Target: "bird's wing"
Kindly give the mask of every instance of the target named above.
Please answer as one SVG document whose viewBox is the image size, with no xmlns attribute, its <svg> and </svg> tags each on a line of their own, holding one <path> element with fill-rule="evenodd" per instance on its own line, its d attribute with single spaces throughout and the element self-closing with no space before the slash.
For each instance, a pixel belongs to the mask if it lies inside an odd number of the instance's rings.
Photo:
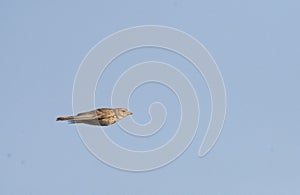
<svg viewBox="0 0 300 195">
<path fill-rule="evenodd" d="M 98 109 L 86 112 L 80 113 L 75 116 L 74 117 L 75 120 L 88 120 L 99 119 L 113 117 L 114 115 L 114 111 L 113 113 L 112 109 L 104 108 L 100 108 L 102 109 Z"/>
<path fill-rule="evenodd" d="M 97 114 L 97 118 L 103 119 L 101 118 L 107 118 L 114 117 L 115 114 L 112 109 L 106 108 L 101 108 L 96 110 Z"/>
</svg>

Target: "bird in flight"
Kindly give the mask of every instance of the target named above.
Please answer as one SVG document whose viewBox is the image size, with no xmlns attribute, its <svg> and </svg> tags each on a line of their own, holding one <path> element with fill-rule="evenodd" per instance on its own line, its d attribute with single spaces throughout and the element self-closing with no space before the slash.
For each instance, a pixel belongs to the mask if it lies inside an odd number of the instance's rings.
<svg viewBox="0 0 300 195">
<path fill-rule="evenodd" d="M 86 112 L 80 113 L 74 116 L 65 116 L 59 117 L 55 120 L 58 121 L 67 121 L 72 124 L 77 123 L 82 123 L 91 125 L 104 126 L 108 126 L 113 124 L 120 120 L 129 115 L 132 115 L 133 113 L 129 111 L 125 108 L 100 108 L 98 109 Z"/>
</svg>

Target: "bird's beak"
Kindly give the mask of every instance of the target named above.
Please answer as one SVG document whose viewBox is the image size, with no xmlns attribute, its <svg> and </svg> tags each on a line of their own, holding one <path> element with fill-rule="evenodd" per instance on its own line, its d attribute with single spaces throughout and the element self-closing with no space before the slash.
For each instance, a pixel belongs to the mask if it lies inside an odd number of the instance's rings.
<svg viewBox="0 0 300 195">
<path fill-rule="evenodd" d="M 128 115 L 132 115 L 133 113 L 128 111 Z"/>
</svg>

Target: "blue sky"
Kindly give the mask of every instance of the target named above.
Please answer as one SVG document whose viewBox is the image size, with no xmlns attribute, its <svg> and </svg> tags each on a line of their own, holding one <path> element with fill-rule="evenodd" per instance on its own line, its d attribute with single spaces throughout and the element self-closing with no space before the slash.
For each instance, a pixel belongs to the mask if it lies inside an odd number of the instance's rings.
<svg viewBox="0 0 300 195">
<path fill-rule="evenodd" d="M 300 108 L 299 78 L 300 68 L 299 54 L 300 50 L 299 3 L 291 0 L 282 2 L 266 1 L 162 1 L 155 0 L 150 2 L 134 1 L 48 1 L 0 1 L 0 43 L 1 85 L 0 162 L 0 194 L 299 194 L 300 172 L 299 112 Z M 201 115 L 200 126 L 193 142 L 183 155 L 168 165 L 153 171 L 136 173 L 115 169 L 98 160 L 88 151 L 78 135 L 75 126 L 55 122 L 57 116 L 72 113 L 72 92 L 75 76 L 81 62 L 89 50 L 108 35 L 124 28 L 145 24 L 164 25 L 177 28 L 188 33 L 200 41 L 209 51 L 217 63 L 223 76 L 227 92 L 227 116 L 222 133 L 215 147 L 203 159 L 197 156 L 198 149 L 208 123 L 210 109 L 209 94 L 202 77 L 194 73 L 192 68 L 186 68 L 182 70 L 191 80 L 200 99 Z M 148 106 L 153 100 L 161 100 L 169 111 L 165 128 L 155 137 L 139 139 L 124 135 L 117 125 L 104 129 L 116 142 L 133 149 L 141 149 L 159 146 L 175 132 L 170 131 L 178 118 L 178 101 L 172 92 L 160 85 L 150 84 L 137 90 L 132 96 L 130 106 L 135 113 L 134 119 L 143 123 L 149 121 Z M 131 52 L 117 59 L 107 71 L 102 82 L 109 87 L 120 72 L 118 65 L 123 63 L 127 66 L 145 60 L 159 60 L 169 62 L 180 68 L 177 62 L 186 63 L 176 55 L 163 51 L 152 49 L 144 49 Z M 98 87 L 96 93 L 96 106 L 110 106 L 110 89 Z"/>
</svg>

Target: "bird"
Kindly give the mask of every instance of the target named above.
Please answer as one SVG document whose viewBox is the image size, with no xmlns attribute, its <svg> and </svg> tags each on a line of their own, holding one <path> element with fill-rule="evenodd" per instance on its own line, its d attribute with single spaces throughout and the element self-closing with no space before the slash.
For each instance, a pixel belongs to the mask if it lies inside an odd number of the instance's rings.
<svg viewBox="0 0 300 195">
<path fill-rule="evenodd" d="M 124 118 L 129 115 L 132 115 L 133 113 L 129 111 L 125 108 L 98 108 L 98 109 L 80 113 L 74 116 L 62 116 L 57 118 L 56 121 L 67 121 L 71 124 L 78 123 L 82 123 L 90 125 L 103 126 L 108 126 L 113 124 Z"/>
</svg>

